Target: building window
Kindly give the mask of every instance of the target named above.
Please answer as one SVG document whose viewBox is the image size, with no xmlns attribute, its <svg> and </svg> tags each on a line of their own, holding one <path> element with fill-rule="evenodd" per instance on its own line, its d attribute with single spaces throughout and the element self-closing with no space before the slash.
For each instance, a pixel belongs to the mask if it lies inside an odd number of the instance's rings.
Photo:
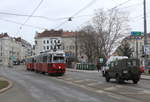
<svg viewBox="0 0 150 102">
<path fill-rule="evenodd" d="M 43 46 L 44 51 L 45 50 L 45 46 Z"/>
<path fill-rule="evenodd" d="M 47 40 L 47 44 L 49 44 L 49 40 Z"/>
<path fill-rule="evenodd" d="M 45 45 L 45 40 L 43 42 Z"/>
<path fill-rule="evenodd" d="M 47 49 L 49 49 L 49 46 L 47 46 Z"/>
<path fill-rule="evenodd" d="M 35 41 L 35 44 L 37 44 L 37 41 Z"/>
<path fill-rule="evenodd" d="M 51 47 L 50 45 L 52 51 L 53 48 L 52 45 Z"/>
</svg>

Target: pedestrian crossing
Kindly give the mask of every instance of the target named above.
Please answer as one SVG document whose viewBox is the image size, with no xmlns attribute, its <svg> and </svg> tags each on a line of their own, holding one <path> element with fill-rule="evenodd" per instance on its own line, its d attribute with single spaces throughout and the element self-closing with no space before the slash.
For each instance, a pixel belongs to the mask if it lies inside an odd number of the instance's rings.
<svg viewBox="0 0 150 102">
<path fill-rule="evenodd" d="M 109 92 L 110 93 L 114 93 L 120 95 L 128 96 L 132 97 L 133 95 L 133 98 L 136 94 L 137 98 L 139 95 L 139 97 L 143 95 L 150 99 L 150 97 L 147 96 L 150 96 L 150 90 L 148 90 L 144 89 L 131 86 L 125 85 L 119 85 L 115 83 L 113 83 L 99 82 L 98 80 L 88 79 L 77 79 L 64 76 L 61 77 L 57 77 L 58 79 L 68 82 L 70 82 L 76 85 L 88 88 L 93 90 L 97 93 L 101 94 Z"/>
</svg>

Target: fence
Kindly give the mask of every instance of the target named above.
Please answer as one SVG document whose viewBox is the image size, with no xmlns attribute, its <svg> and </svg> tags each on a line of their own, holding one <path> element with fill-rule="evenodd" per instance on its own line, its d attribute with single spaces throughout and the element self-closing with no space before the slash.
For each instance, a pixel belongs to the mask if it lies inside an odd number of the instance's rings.
<svg viewBox="0 0 150 102">
<path fill-rule="evenodd" d="M 85 63 L 87 64 L 83 63 L 78 63 L 77 62 L 76 69 L 81 70 L 96 70 L 96 65 L 95 64 Z"/>
</svg>

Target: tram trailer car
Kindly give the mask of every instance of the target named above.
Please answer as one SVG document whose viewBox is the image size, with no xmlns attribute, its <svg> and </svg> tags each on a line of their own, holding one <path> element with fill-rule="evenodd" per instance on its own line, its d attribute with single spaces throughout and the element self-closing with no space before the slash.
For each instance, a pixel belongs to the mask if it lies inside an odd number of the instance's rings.
<svg viewBox="0 0 150 102">
<path fill-rule="evenodd" d="M 26 66 L 27 70 L 33 71 L 34 69 L 34 57 L 29 57 L 31 58 L 27 58 L 26 61 Z"/>
</svg>

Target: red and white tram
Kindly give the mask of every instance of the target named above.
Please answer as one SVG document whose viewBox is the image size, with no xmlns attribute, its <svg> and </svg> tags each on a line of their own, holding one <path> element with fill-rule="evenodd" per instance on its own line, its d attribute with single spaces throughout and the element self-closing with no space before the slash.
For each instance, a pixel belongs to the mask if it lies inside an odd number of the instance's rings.
<svg viewBox="0 0 150 102">
<path fill-rule="evenodd" d="M 56 74 L 63 75 L 65 73 L 66 69 L 65 57 L 65 53 L 63 52 L 47 52 L 40 54 L 40 55 L 29 58 L 27 58 L 26 62 L 26 66 L 27 70 L 32 70 L 30 71 L 34 70 L 35 72 L 44 73 L 42 74 L 47 73 L 50 75 L 58 75 Z"/>
</svg>

